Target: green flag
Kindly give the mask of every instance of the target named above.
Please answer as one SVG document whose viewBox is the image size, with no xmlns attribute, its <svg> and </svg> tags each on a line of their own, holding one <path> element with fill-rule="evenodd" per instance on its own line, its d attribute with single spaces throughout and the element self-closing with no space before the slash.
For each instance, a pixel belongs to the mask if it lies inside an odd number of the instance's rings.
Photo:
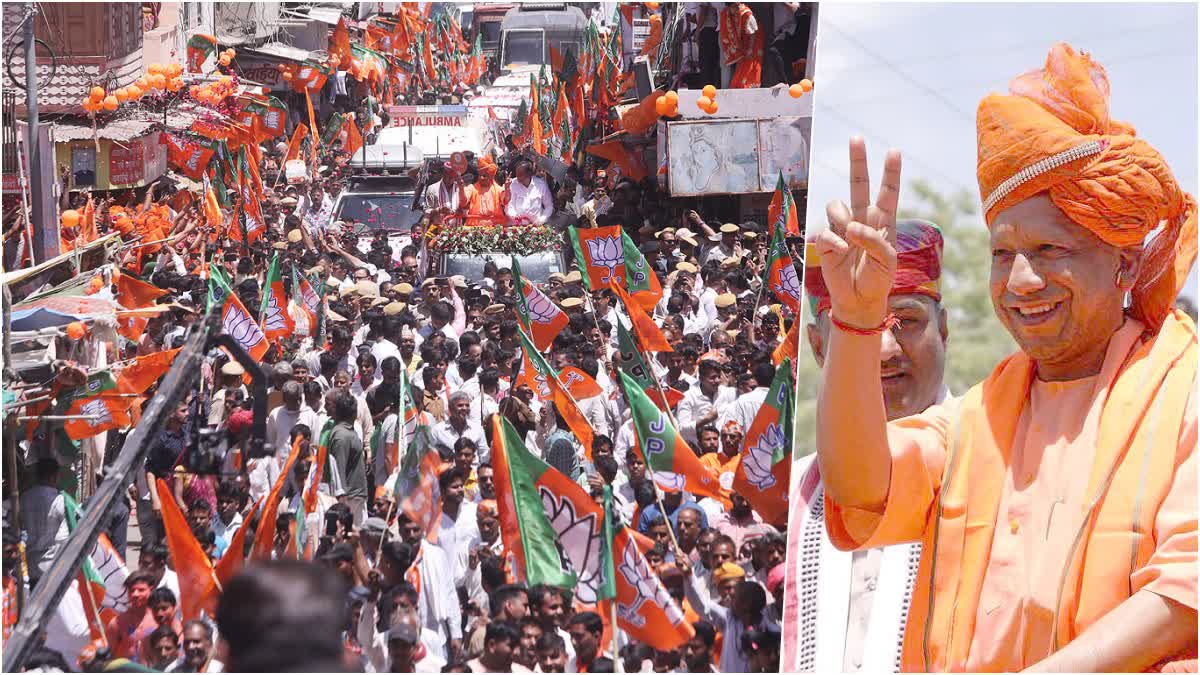
<svg viewBox="0 0 1200 675">
<path fill-rule="evenodd" d="M 545 481 L 570 481 L 527 450 L 519 435 L 508 420 L 499 416 L 494 420 L 493 447 L 493 461 L 499 514 L 504 541 L 516 557 L 524 572 L 524 580 L 527 585 L 543 584 L 566 589 L 574 589 L 578 579 L 563 551 L 556 532 L 545 509 L 538 485 Z"/>
<path fill-rule="evenodd" d="M 597 601 L 616 598 L 616 575 L 613 551 L 616 528 L 614 524 L 618 515 L 614 508 L 612 501 L 612 489 L 610 484 L 605 484 L 603 488 L 603 517 L 601 539 L 601 579 L 597 591 Z"/>
</svg>

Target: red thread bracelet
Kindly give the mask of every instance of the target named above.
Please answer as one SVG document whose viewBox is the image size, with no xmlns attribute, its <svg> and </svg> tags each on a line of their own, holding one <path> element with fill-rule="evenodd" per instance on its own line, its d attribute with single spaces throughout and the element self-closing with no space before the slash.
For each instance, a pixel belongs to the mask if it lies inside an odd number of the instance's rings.
<svg viewBox="0 0 1200 675">
<path fill-rule="evenodd" d="M 874 328 L 866 329 L 856 327 L 845 323 L 836 318 L 831 311 L 830 318 L 832 324 L 842 331 L 850 334 L 864 336 L 877 335 L 897 325 L 899 321 L 893 313 L 888 314 L 880 325 Z"/>
</svg>

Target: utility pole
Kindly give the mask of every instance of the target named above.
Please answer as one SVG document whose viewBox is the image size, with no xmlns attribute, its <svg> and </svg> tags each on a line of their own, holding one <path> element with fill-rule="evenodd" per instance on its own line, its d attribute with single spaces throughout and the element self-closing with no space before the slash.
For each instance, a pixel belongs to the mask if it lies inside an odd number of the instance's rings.
<svg viewBox="0 0 1200 675">
<path fill-rule="evenodd" d="M 26 146 L 26 152 L 32 212 L 33 253 L 34 263 L 42 263 L 58 254 L 58 231 L 57 222 L 49 223 L 44 191 L 48 186 L 44 183 L 43 166 L 43 150 L 40 146 L 38 105 L 37 100 L 37 73 L 35 31 L 35 20 L 37 9 L 32 1 L 26 4 L 26 13 L 23 32 L 25 59 L 27 123 L 28 136 Z M 45 150 L 52 152 L 51 148 Z"/>
</svg>

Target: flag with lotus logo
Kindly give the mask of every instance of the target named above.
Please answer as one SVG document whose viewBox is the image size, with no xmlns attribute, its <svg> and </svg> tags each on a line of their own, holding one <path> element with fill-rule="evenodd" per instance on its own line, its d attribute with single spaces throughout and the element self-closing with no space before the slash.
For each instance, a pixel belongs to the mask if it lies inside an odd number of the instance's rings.
<svg viewBox="0 0 1200 675">
<path fill-rule="evenodd" d="M 269 347 L 267 339 L 259 325 L 250 314 L 236 294 L 232 292 L 224 275 L 219 266 L 211 265 L 209 285 L 209 293 L 210 303 L 219 298 L 221 303 L 222 331 L 232 336 L 247 353 L 256 361 L 261 362 Z"/>
<path fill-rule="evenodd" d="M 785 242 L 781 228 L 776 228 L 773 233 L 768 253 L 767 263 L 764 282 L 782 304 L 798 314 L 801 295 L 800 281 L 790 254 Z"/>
<path fill-rule="evenodd" d="M 570 237 L 585 288 L 593 290 L 612 286 L 626 277 L 622 230 L 618 225 L 598 228 L 567 228 Z"/>
<path fill-rule="evenodd" d="M 60 395 L 59 399 L 67 406 L 65 415 L 83 417 L 83 419 L 72 419 L 65 422 L 63 428 L 73 441 L 91 437 L 106 431 L 123 428 L 132 423 L 129 411 L 137 397 L 125 395 L 113 374 L 110 370 L 103 370 L 89 376 L 84 384 L 65 394 Z"/>
<path fill-rule="evenodd" d="M 649 471 L 653 472 L 655 483 L 662 489 L 673 492 L 686 491 L 698 496 L 708 496 L 722 501 L 726 499 L 719 484 L 718 478 L 704 465 L 700 463 L 694 452 L 678 432 L 665 412 L 661 410 L 646 396 L 638 382 L 623 371 L 618 370 L 623 388 L 631 413 L 637 444 Z"/>
<path fill-rule="evenodd" d="M 791 441 L 794 411 L 793 399 L 795 388 L 790 360 L 786 358 L 778 369 L 764 401 L 744 437 L 739 462 L 734 475 L 733 490 L 746 498 L 767 524 L 787 524 L 791 458 Z"/>
<path fill-rule="evenodd" d="M 569 317 L 543 293 L 523 277 L 518 259 L 513 257 L 512 266 L 518 315 L 525 330 L 529 332 L 538 350 L 547 351 L 557 336 L 569 323 Z"/>
<path fill-rule="evenodd" d="M 265 290 L 259 315 L 262 322 L 263 333 L 270 341 L 291 335 L 294 330 L 294 323 L 287 311 L 288 302 L 280 269 L 279 253 L 275 252 L 267 273 L 267 277 L 265 281 Z"/>
</svg>

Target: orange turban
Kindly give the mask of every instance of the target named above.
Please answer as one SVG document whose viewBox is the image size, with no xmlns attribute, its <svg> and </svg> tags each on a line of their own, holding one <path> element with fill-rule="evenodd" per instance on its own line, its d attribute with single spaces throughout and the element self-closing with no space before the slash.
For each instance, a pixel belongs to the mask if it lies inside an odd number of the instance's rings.
<svg viewBox="0 0 1200 675">
<path fill-rule="evenodd" d="M 493 177 L 496 175 L 498 168 L 497 166 L 490 156 L 485 155 L 480 157 L 477 163 L 479 175 L 484 176 Z"/>
<path fill-rule="evenodd" d="M 1146 245 L 1138 277 L 1132 290 L 1132 315 L 1156 331 L 1168 313 L 1196 257 L 1197 207 L 1194 197 L 1182 191 L 1161 154 L 1137 136 L 1133 127 L 1108 117 L 1109 84 L 1104 69 L 1085 55 L 1060 42 L 1051 49 L 1044 69 L 1021 75 L 1010 83 L 1010 95 L 989 95 L 980 103 L 977 114 L 978 152 L 978 180 L 988 226 L 1000 211 L 1044 191 L 1069 218 L 1112 246 L 1127 247 L 1141 244 L 1149 233 L 1163 223 L 1163 231 Z"/>
</svg>

